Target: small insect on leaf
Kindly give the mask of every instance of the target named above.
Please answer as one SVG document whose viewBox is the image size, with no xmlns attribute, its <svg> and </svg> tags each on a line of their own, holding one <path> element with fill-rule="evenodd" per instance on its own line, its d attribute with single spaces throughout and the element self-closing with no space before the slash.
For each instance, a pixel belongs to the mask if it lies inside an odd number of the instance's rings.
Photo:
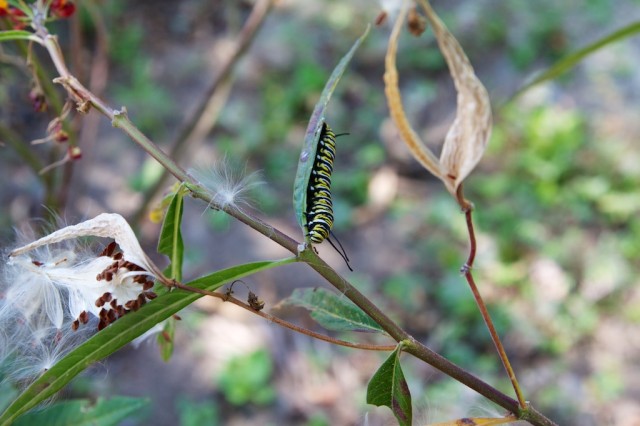
<svg viewBox="0 0 640 426">
<path fill-rule="evenodd" d="M 249 290 L 247 302 L 250 306 L 250 307 L 256 311 L 260 311 L 264 308 L 265 304 L 264 300 L 259 299 L 256 294 L 250 291 Z"/>
</svg>

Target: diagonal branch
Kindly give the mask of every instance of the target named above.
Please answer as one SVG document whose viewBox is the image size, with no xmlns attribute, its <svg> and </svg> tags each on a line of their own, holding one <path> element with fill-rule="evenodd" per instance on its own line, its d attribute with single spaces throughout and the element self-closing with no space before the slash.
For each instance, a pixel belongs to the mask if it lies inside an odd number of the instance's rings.
<svg viewBox="0 0 640 426">
<path fill-rule="evenodd" d="M 205 92 L 197 107 L 171 144 L 170 156 L 174 161 L 179 162 L 194 143 L 203 139 L 213 128 L 217 120 L 219 113 L 227 98 L 232 84 L 232 72 L 239 60 L 251 44 L 270 10 L 274 0 L 258 0 L 240 33 L 239 38 L 232 53 L 227 58 Z M 140 207 L 134 215 L 134 222 L 139 222 L 146 212 L 150 203 L 158 194 L 164 186 L 169 176 L 165 169 L 154 184 L 146 192 Z"/>
</svg>

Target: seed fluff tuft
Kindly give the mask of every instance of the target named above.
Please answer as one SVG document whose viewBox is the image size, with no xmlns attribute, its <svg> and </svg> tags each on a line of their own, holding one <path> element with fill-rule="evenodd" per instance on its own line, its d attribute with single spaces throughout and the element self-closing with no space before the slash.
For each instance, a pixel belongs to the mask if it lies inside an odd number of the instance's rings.
<svg viewBox="0 0 640 426">
<path fill-rule="evenodd" d="M 261 172 L 256 172 L 246 175 L 246 166 L 244 170 L 235 170 L 228 160 L 223 159 L 213 166 L 191 170 L 191 174 L 200 182 L 200 184 L 210 191 L 212 198 L 210 205 L 214 207 L 218 206 L 222 209 L 231 206 L 238 208 L 241 206 L 253 206 L 253 203 L 249 196 L 251 192 L 264 183 L 261 179 Z"/>
</svg>

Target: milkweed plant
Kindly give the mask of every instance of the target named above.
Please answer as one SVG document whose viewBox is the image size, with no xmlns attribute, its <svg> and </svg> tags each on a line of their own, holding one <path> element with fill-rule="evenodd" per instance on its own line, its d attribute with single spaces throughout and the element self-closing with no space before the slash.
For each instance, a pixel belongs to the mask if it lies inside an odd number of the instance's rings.
<svg viewBox="0 0 640 426">
<path fill-rule="evenodd" d="M 186 171 L 178 165 L 178 151 L 166 154 L 128 116 L 127 109 L 110 107 L 70 71 L 57 36 L 49 31 L 48 23 L 72 17 L 82 5 L 67 0 L 0 1 L 0 41 L 20 45 L 35 78 L 29 98 L 38 112 L 50 108 L 57 112 L 40 143 L 54 142 L 67 149 L 62 158 L 49 165 L 32 165 L 35 173 L 46 174 L 53 168 L 82 161 L 82 147 L 74 135 L 70 120 L 97 114 L 110 122 L 116 132 L 124 132 L 137 147 L 155 160 L 177 184 L 164 184 L 165 198 L 150 214 L 163 222 L 157 238 L 157 252 L 170 258 L 169 267 L 161 268 L 151 260 L 157 254 L 144 251 L 130 223 L 116 212 L 105 212 L 81 222 L 58 228 L 39 237 L 22 235 L 3 249 L 0 279 L 0 360 L 4 377 L 19 389 L 0 415 L 0 425 L 8 425 L 50 399 L 81 372 L 126 345 L 154 333 L 163 333 L 164 339 L 157 339 L 164 358 L 170 357 L 177 313 L 201 297 L 217 298 L 297 333 L 355 349 L 387 352 L 386 360 L 371 375 L 366 394 L 366 403 L 389 408 L 400 425 L 413 425 L 412 398 L 401 367 L 407 355 L 430 365 L 501 407 L 506 414 L 489 418 L 454 419 L 446 425 L 495 425 L 524 420 L 534 425 L 556 424 L 537 409 L 522 390 L 472 273 L 477 249 L 472 216 L 474 205 L 464 197 L 463 185 L 482 157 L 492 131 L 491 101 L 464 51 L 427 0 L 381 2 L 372 16 L 373 28 L 368 27 L 337 63 L 313 109 L 303 140 L 293 191 L 293 207 L 301 232 L 290 236 L 246 208 L 246 191 L 261 183 L 255 173 L 236 174 L 223 163 L 208 168 Z M 334 215 L 331 191 L 333 160 L 340 150 L 340 142 L 325 120 L 331 98 L 354 55 L 372 30 L 390 33 L 385 57 L 380 59 L 389 114 L 402 140 L 418 162 L 439 180 L 460 207 L 469 237 L 469 255 L 460 270 L 471 290 L 513 391 L 506 393 L 470 373 L 414 338 L 399 324 L 322 259 L 313 246 L 334 237 L 332 230 Z M 396 64 L 401 33 L 408 32 L 418 37 L 425 31 L 432 31 L 451 75 L 458 100 L 455 119 L 446 135 L 439 159 L 426 145 L 405 115 Z M 183 205 L 190 198 L 201 201 L 205 207 L 222 212 L 277 243 L 292 254 L 288 258 L 240 264 L 211 272 L 190 282 L 183 282 L 184 244 L 181 233 Z M 264 270 L 297 262 L 306 264 L 336 290 L 298 289 L 289 302 L 309 309 L 318 323 L 329 330 L 366 331 L 386 336 L 387 344 L 379 345 L 346 341 L 300 327 L 268 312 L 258 295 L 251 293 L 248 300 L 240 300 L 222 286 Z M 272 5 L 271 0 L 258 0 L 232 58 L 222 69 L 226 74 L 247 46 Z M 229 84 L 224 75 L 213 84 L 210 98 L 226 99 Z M 54 67 L 56 75 L 47 80 L 39 74 L 35 51 Z M 195 119 L 206 121 L 204 102 Z M 95 246 L 107 238 L 106 246 Z"/>
</svg>

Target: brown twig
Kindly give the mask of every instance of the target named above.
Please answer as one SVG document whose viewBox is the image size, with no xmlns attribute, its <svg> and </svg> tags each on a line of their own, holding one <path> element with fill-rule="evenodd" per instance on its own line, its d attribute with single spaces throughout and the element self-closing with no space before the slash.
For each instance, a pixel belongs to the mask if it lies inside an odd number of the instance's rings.
<svg viewBox="0 0 640 426">
<path fill-rule="evenodd" d="M 474 280 L 472 273 L 472 269 L 476 254 L 477 245 L 472 217 L 473 205 L 463 197 L 463 185 L 460 184 L 455 195 L 461 208 L 465 215 L 469 238 L 470 246 L 468 259 L 461 269 L 468 283 L 481 314 L 490 334 L 495 347 L 512 384 L 518 400 L 521 409 L 526 409 L 527 405 L 513 369 L 486 306 Z"/>
<path fill-rule="evenodd" d="M 307 329 L 296 325 L 277 317 L 255 309 L 249 305 L 239 300 L 228 294 L 223 294 L 193 287 L 176 282 L 172 286 L 183 290 L 217 298 L 226 301 L 230 302 L 247 310 L 269 321 L 302 334 L 337 345 L 358 349 L 374 351 L 394 351 L 397 345 L 378 345 L 355 343 L 333 338 Z"/>
</svg>

